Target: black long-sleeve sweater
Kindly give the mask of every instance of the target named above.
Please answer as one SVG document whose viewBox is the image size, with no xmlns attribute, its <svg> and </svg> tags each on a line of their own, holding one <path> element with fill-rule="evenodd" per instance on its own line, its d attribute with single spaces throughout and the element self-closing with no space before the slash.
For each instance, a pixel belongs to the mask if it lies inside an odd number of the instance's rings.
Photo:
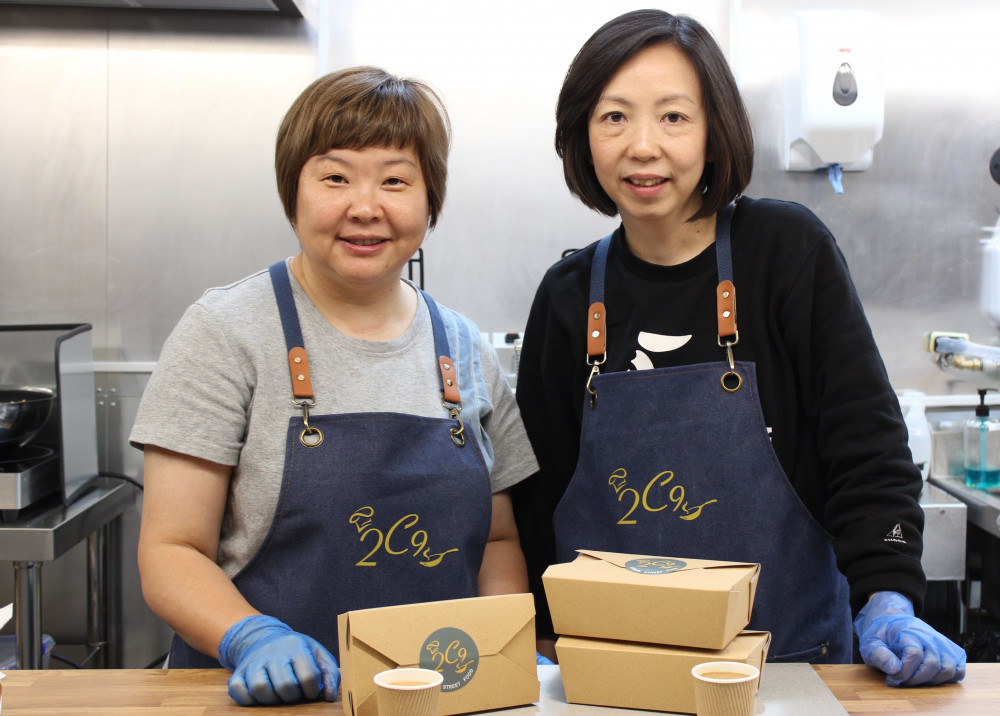
<svg viewBox="0 0 1000 716">
<path fill-rule="evenodd" d="M 923 514 L 918 502 L 922 479 L 910 456 L 903 418 L 844 259 L 829 230 L 805 207 L 789 202 L 740 198 L 732 220 L 732 247 L 739 341 L 733 352 L 736 360 L 755 361 L 763 413 L 781 466 L 802 502 L 833 537 L 838 566 L 850 582 L 852 611 L 857 612 L 873 591 L 900 591 L 912 600 L 919 615 L 926 583 L 921 565 Z M 551 517 L 571 478 L 577 461 L 585 386 L 590 369 L 584 362 L 590 269 L 596 242 L 552 265 L 539 285 L 526 328 L 517 381 L 517 400 L 541 471 L 513 488 L 515 510 L 537 608 L 539 636 L 552 634 L 540 574 L 556 559 Z M 630 254 L 621 227 L 614 233 L 606 275 L 607 359 L 600 372 L 633 370 L 647 358 L 655 368 L 726 360 L 717 342 L 715 295 L 717 283 L 715 244 L 688 262 L 673 266 L 652 265 Z M 692 337 L 678 349 L 655 353 L 639 347 L 638 332 Z"/>
</svg>

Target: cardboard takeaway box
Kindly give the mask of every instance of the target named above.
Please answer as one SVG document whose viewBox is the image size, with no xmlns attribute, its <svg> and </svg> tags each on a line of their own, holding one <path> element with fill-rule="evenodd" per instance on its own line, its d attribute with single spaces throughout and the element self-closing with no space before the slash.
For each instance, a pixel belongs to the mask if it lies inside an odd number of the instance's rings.
<svg viewBox="0 0 1000 716">
<path fill-rule="evenodd" d="M 685 713 L 696 713 L 693 679 L 690 672 L 695 665 L 710 661 L 732 661 L 752 664 L 763 671 L 770 640 L 769 632 L 745 631 L 736 636 L 723 650 L 709 650 L 562 636 L 557 640 L 556 648 L 567 701 L 573 703 Z"/>
<path fill-rule="evenodd" d="M 539 701 L 540 686 L 536 668 L 534 603 L 531 594 L 514 594 L 442 601 L 351 611 L 338 616 L 343 709 L 346 716 L 375 716 L 378 712 L 373 677 L 379 672 L 398 667 L 420 667 L 441 671 L 444 676 L 439 712 L 441 716 L 519 706 Z"/>
<path fill-rule="evenodd" d="M 711 561 L 580 550 L 575 561 L 551 565 L 542 576 L 555 633 L 565 635 L 721 650 L 749 623 L 760 569 L 760 564 Z"/>
</svg>

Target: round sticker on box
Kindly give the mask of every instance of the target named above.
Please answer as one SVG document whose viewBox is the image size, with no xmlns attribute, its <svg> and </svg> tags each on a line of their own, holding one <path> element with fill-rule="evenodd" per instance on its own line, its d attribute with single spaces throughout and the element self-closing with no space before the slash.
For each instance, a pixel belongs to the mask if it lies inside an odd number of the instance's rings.
<svg viewBox="0 0 1000 716">
<path fill-rule="evenodd" d="M 686 562 L 680 560 L 667 558 L 641 558 L 631 560 L 625 563 L 625 567 L 631 571 L 638 573 L 653 575 L 664 574 L 682 569 L 687 566 Z"/>
<path fill-rule="evenodd" d="M 441 672 L 444 679 L 440 690 L 445 693 L 458 690 L 470 683 L 478 668 L 479 657 L 478 648 L 470 635 L 460 629 L 449 627 L 445 627 L 434 631 L 425 641 L 421 651 L 419 667 Z"/>
</svg>

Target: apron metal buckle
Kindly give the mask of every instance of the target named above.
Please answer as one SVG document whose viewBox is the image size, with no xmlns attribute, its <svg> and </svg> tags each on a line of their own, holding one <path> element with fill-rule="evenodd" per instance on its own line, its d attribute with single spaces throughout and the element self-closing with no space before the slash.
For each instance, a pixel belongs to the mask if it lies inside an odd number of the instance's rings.
<svg viewBox="0 0 1000 716">
<path fill-rule="evenodd" d="M 590 407 L 595 410 L 597 397 L 596 391 L 591 386 L 591 382 L 596 375 L 599 375 L 599 366 L 605 362 L 607 353 L 605 352 L 599 360 L 592 360 L 591 356 L 588 355 L 586 363 L 592 367 L 591 372 L 587 380 L 586 387 L 587 392 L 590 394 Z"/>
<path fill-rule="evenodd" d="M 591 386 L 591 382 L 595 375 L 599 375 L 599 365 L 595 363 L 596 364 L 592 364 L 592 369 L 586 384 L 586 389 L 590 395 L 590 405 L 592 409 L 596 408 L 597 393 Z"/>
<path fill-rule="evenodd" d="M 729 364 L 729 370 L 722 375 L 720 382 L 724 390 L 731 393 L 738 391 L 742 385 L 742 377 L 735 370 L 735 365 L 733 355 L 732 346 L 738 342 L 738 334 L 733 342 L 727 341 L 724 345 L 726 351 Z M 723 346 L 720 336 L 719 345 Z"/>
<path fill-rule="evenodd" d="M 306 447 L 317 447 L 323 442 L 324 438 L 322 430 L 309 424 L 309 411 L 310 407 L 315 407 L 316 403 L 314 399 L 306 400 L 292 400 L 293 404 L 302 409 L 304 428 L 301 432 L 299 438 L 301 443 Z"/>
<path fill-rule="evenodd" d="M 457 405 L 452 405 L 443 402 L 444 407 L 449 411 L 449 417 L 457 421 L 458 425 L 450 429 L 450 436 L 454 444 L 458 447 L 464 447 L 466 443 L 464 432 L 464 424 L 461 417 L 461 407 Z"/>
</svg>

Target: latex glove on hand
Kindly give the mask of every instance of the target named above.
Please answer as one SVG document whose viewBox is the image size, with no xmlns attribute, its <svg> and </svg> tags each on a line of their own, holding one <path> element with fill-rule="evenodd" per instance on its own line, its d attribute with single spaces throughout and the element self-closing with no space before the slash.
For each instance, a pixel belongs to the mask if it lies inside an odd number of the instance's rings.
<svg viewBox="0 0 1000 716">
<path fill-rule="evenodd" d="M 875 593 L 854 619 L 854 627 L 859 639 L 859 651 L 866 664 L 887 674 L 886 685 L 893 686 L 933 685 L 960 681 L 964 678 L 966 669 L 966 654 L 964 650 L 915 616 L 913 606 L 908 598 L 896 592 L 885 591 Z"/>
<path fill-rule="evenodd" d="M 542 655 L 536 651 L 536 665 L 555 665 L 555 662 L 546 657 Z"/>
<path fill-rule="evenodd" d="M 263 615 L 254 615 L 242 619 L 228 629 L 219 645 L 219 661 L 224 667 L 233 671 L 228 683 L 230 696 L 238 704 L 244 706 L 285 703 L 322 698 L 330 703 L 335 700 L 340 680 L 340 672 L 336 661 L 330 652 L 314 639 L 296 632 L 275 618 Z"/>
</svg>

